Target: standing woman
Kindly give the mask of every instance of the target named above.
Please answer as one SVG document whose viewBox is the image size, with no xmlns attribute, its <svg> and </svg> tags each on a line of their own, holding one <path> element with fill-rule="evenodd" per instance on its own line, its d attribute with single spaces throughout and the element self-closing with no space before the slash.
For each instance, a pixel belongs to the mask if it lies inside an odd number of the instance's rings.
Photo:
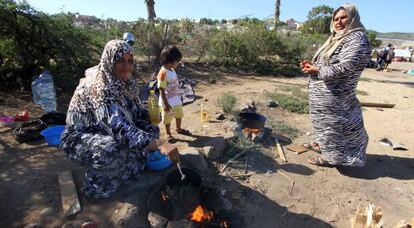
<svg viewBox="0 0 414 228">
<path fill-rule="evenodd" d="M 309 111 L 314 133 L 313 137 L 314 141 L 310 144 L 313 148 L 321 150 L 321 156 L 310 158 L 309 163 L 320 166 L 364 166 L 366 150 L 368 142 L 368 136 L 364 127 L 362 112 L 356 93 L 357 84 L 360 76 L 370 58 L 371 48 L 366 35 L 366 31 L 360 20 L 359 13 L 354 5 L 347 4 L 340 7 L 334 11 L 331 23 L 331 35 L 321 48 L 317 52 L 312 60 L 312 64 L 307 61 L 300 63 L 304 73 L 310 74 L 309 83 Z"/>
<path fill-rule="evenodd" d="M 110 197 L 124 181 L 132 180 L 138 177 L 144 169 L 147 155 L 154 150 L 158 150 L 169 156 L 170 160 L 179 161 L 179 156 L 177 148 L 169 144 L 157 145 L 157 140 L 159 136 L 159 128 L 151 124 L 147 110 L 142 106 L 138 97 L 138 87 L 134 80 L 130 78 L 134 64 L 131 46 L 124 41 L 118 40 L 112 40 L 107 43 L 101 57 L 99 66 L 86 70 L 86 77 L 81 80 L 71 100 L 67 114 L 66 126 L 61 139 L 61 146 L 68 158 L 87 166 L 83 190 L 86 197 L 97 199 Z"/>
</svg>

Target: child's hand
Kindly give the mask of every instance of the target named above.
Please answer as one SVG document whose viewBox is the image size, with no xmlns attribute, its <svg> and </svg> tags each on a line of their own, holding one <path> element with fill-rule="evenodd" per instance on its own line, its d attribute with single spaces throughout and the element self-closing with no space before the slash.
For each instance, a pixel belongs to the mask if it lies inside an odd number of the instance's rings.
<svg viewBox="0 0 414 228">
<path fill-rule="evenodd" d="M 173 109 L 172 108 L 169 104 L 165 104 L 164 110 L 165 112 L 169 112 Z"/>
</svg>

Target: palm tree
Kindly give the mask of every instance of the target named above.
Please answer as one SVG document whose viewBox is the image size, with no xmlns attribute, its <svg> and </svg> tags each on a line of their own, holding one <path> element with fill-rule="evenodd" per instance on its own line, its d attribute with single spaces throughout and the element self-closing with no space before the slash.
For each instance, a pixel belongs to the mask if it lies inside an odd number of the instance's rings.
<svg viewBox="0 0 414 228">
<path fill-rule="evenodd" d="M 145 0 L 145 1 L 147 8 L 148 16 L 148 20 L 151 24 L 153 22 L 156 16 L 155 11 L 155 6 L 154 8 L 155 2 L 154 0 Z"/>
<path fill-rule="evenodd" d="M 275 3 L 275 12 L 274 19 L 275 29 L 276 31 L 276 27 L 280 22 L 279 15 L 280 17 L 280 8 L 281 2 L 280 0 L 276 0 Z"/>
</svg>

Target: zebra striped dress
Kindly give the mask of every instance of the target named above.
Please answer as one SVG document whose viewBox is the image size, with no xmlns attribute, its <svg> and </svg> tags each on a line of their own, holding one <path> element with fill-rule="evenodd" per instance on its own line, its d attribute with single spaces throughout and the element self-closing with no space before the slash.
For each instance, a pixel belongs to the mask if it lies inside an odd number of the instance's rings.
<svg viewBox="0 0 414 228">
<path fill-rule="evenodd" d="M 365 155 L 368 142 L 368 136 L 364 127 L 362 112 L 359 101 L 356 96 L 356 91 L 358 80 L 370 57 L 371 49 L 370 45 L 364 32 L 359 31 L 350 34 L 345 38 L 330 58 L 329 62 L 325 62 L 319 57 L 315 64 L 320 67 L 319 74 L 310 76 L 309 81 L 309 104 L 310 116 L 313 127 L 313 138 L 320 146 L 323 158 L 329 163 L 333 165 L 352 166 L 364 166 L 365 162 Z"/>
</svg>

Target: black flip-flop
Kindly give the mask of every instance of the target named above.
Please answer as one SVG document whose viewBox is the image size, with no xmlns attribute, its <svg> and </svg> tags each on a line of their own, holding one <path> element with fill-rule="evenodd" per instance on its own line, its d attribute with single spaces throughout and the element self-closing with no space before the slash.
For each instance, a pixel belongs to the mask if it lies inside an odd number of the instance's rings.
<svg viewBox="0 0 414 228">
<path fill-rule="evenodd" d="M 179 129 L 181 130 L 177 130 L 175 131 L 179 134 L 190 136 L 193 134 L 188 130 L 184 129 Z"/>
</svg>

